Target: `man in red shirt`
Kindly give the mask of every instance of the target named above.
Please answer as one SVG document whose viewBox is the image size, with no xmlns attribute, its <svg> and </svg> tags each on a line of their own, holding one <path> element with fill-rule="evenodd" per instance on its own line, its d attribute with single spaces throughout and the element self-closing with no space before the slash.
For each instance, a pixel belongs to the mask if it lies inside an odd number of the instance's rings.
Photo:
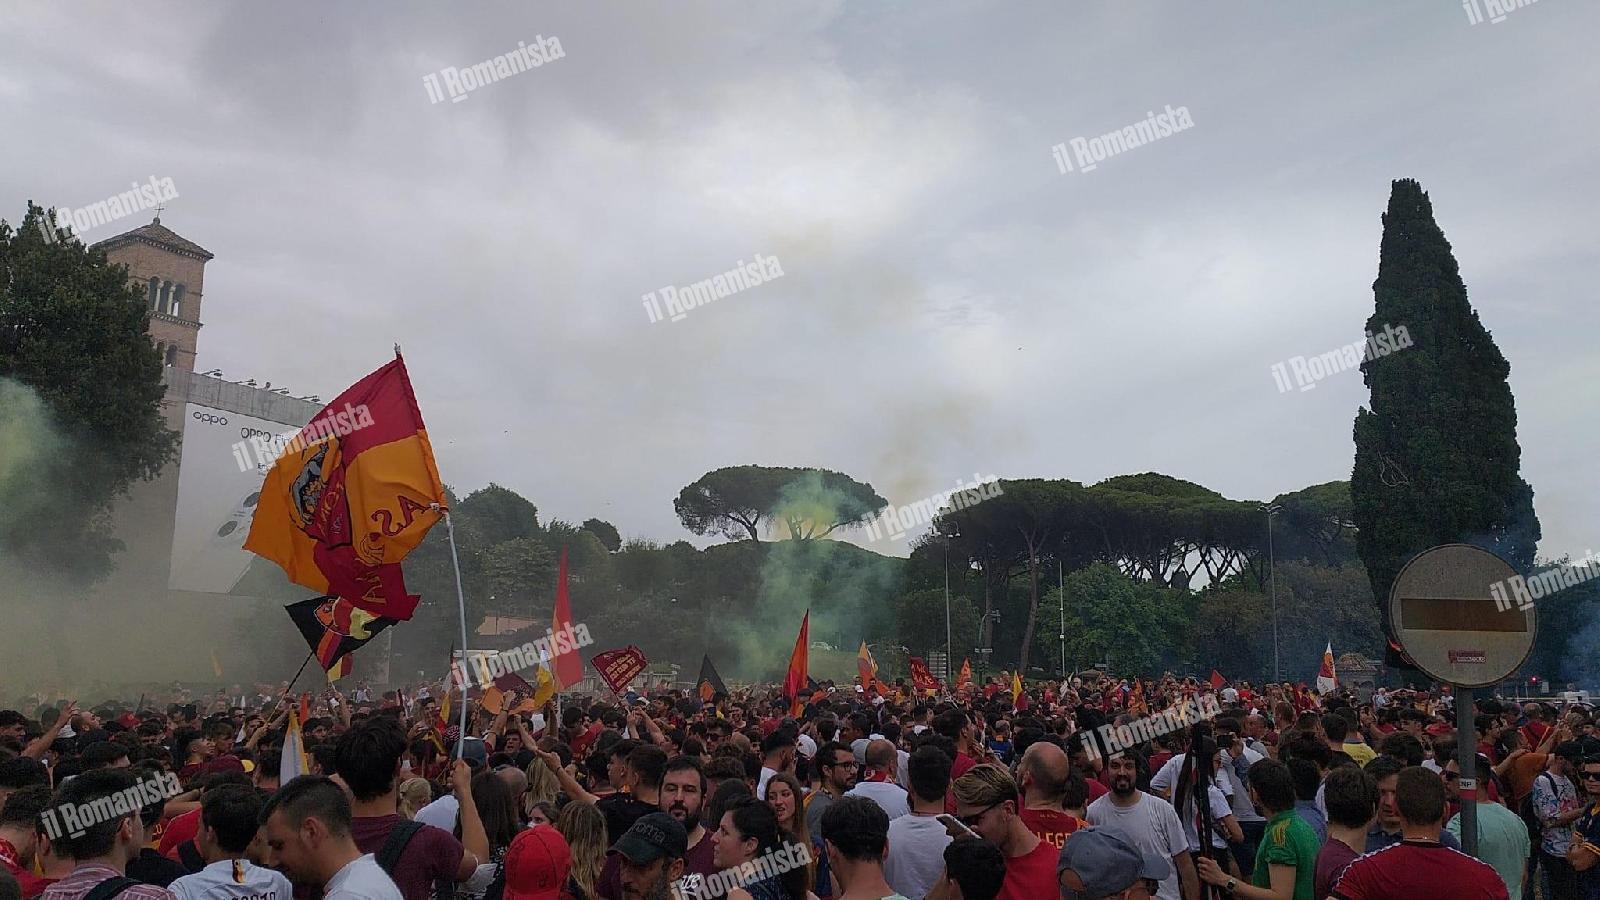
<svg viewBox="0 0 1600 900">
<path fill-rule="evenodd" d="M 977 765 L 976 752 L 976 730 L 965 712 L 959 709 L 951 709 L 934 718 L 933 729 L 936 733 L 948 738 L 955 744 L 957 752 L 952 765 L 951 776 L 952 782 Z M 946 798 L 946 812 L 954 814 L 956 809 L 953 792 Z"/>
<path fill-rule="evenodd" d="M 54 880 L 37 877 L 33 872 L 33 862 L 38 843 L 37 832 L 41 814 L 49 805 L 51 793 L 49 786 L 33 785 L 12 792 L 0 806 L 0 865 L 14 876 L 21 887 L 23 897 L 36 897 Z"/>
<path fill-rule="evenodd" d="M 1420 897 L 1483 898 L 1490 900 L 1509 900 L 1506 884 L 1492 867 L 1464 853 L 1441 845 L 1438 840 L 1446 812 L 1446 793 L 1444 783 L 1437 775 L 1421 767 L 1408 767 L 1399 771 L 1396 789 L 1396 802 L 1402 821 L 1402 842 L 1362 856 L 1350 864 L 1333 888 L 1333 896 L 1342 900 L 1384 900 Z"/>
<path fill-rule="evenodd" d="M 1087 804 L 1087 788 L 1080 777 L 1074 775 L 1065 753 L 1055 744 L 1045 741 L 1038 741 L 1028 746 L 1018 767 L 1018 776 L 1021 782 L 1024 806 L 1019 815 L 1025 827 L 1043 841 L 1059 849 L 1064 846 L 1069 836 L 1078 829 L 1088 824 L 1084 819 L 1065 810 L 1070 807 L 1081 809 Z"/>
<path fill-rule="evenodd" d="M 957 804 L 957 818 L 968 828 L 995 845 L 1005 857 L 1005 878 L 996 900 L 1036 900 L 1041 897 L 1054 897 L 1059 893 L 1056 878 L 1057 847 L 1041 839 L 1026 826 L 1018 813 L 1019 786 L 1004 768 L 993 764 L 983 764 L 974 767 L 953 783 L 951 788 Z"/>
</svg>

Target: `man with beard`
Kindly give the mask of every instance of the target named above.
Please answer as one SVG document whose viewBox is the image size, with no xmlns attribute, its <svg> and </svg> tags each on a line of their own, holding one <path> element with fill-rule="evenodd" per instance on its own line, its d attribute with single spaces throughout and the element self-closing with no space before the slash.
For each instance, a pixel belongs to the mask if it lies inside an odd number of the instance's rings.
<svg viewBox="0 0 1600 900">
<path fill-rule="evenodd" d="M 819 834 L 821 818 L 828 806 L 855 786 L 859 766 L 849 746 L 841 742 L 829 741 L 819 748 L 815 760 L 819 776 L 819 788 L 812 794 L 806 809 L 806 821 L 807 829 L 812 835 Z"/>
<path fill-rule="evenodd" d="M 683 876 L 707 876 L 717 871 L 713 858 L 714 844 L 711 833 L 700 821 L 705 796 L 706 778 L 697 760 L 687 756 L 677 756 L 667 762 L 660 789 L 658 802 L 661 810 L 682 824 L 686 831 L 686 848 Z M 620 853 L 613 853 L 608 855 L 596 885 L 596 893 L 604 900 L 621 900 L 623 893 L 621 878 L 622 861 Z"/>
<path fill-rule="evenodd" d="M 320 776 L 299 776 L 282 787 L 263 808 L 260 841 L 264 865 L 279 870 L 296 883 L 310 887 L 323 886 L 323 900 L 403 900 L 398 888 L 370 854 L 361 854 L 351 833 L 352 809 L 348 796 L 333 780 Z"/>
<path fill-rule="evenodd" d="M 621 858 L 622 900 L 664 900 L 672 895 L 672 886 L 684 873 L 687 834 L 683 826 L 668 813 L 656 812 L 637 819 L 612 848 L 612 852 Z"/>
<path fill-rule="evenodd" d="M 1131 839 L 1143 853 L 1172 859 L 1174 873 L 1162 881 L 1156 896 L 1161 900 L 1180 900 L 1180 896 L 1200 897 L 1197 871 L 1188 851 L 1188 841 L 1178 815 L 1170 804 L 1158 797 L 1136 789 L 1137 767 L 1133 757 L 1119 753 L 1107 762 L 1112 791 L 1090 804 L 1087 810 L 1089 824 L 1096 826 L 1112 825 Z"/>
</svg>

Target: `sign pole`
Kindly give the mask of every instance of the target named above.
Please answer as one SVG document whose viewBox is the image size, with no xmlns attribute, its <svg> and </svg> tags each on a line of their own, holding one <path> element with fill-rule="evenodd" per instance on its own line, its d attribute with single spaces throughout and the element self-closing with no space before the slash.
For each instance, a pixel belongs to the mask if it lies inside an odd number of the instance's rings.
<svg viewBox="0 0 1600 900">
<path fill-rule="evenodd" d="M 1457 739 L 1457 764 L 1460 771 L 1458 782 L 1460 793 L 1460 836 L 1464 852 L 1478 858 L 1479 836 L 1477 826 L 1476 791 L 1476 761 L 1477 751 L 1475 721 L 1475 689 L 1468 687 L 1454 686 L 1455 696 Z"/>
</svg>

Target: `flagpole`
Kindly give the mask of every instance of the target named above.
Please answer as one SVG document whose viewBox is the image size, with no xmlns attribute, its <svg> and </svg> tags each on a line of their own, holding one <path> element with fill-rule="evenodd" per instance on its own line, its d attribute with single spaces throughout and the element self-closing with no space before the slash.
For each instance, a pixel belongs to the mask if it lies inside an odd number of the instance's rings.
<svg viewBox="0 0 1600 900">
<path fill-rule="evenodd" d="M 464 663 L 466 658 L 467 638 L 464 598 L 456 543 L 454 539 L 453 521 L 447 508 L 442 512 L 447 528 L 456 585 Z M 467 727 L 467 680 L 464 676 L 461 680 L 461 705 L 459 723 L 459 735 L 456 755 L 458 759 L 463 759 Z"/>
<path fill-rule="evenodd" d="M 287 692 L 292 694 L 295 683 L 304 671 L 306 667 L 315 655 L 314 649 L 308 653 L 307 658 L 303 662 L 291 680 L 288 687 Z"/>
</svg>

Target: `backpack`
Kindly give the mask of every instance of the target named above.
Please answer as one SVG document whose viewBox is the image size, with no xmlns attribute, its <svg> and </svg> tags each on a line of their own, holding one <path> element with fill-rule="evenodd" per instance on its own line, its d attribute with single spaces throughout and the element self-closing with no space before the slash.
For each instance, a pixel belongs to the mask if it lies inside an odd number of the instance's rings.
<svg viewBox="0 0 1600 900">
<path fill-rule="evenodd" d="M 84 896 L 83 900 L 110 900 L 128 888 L 141 884 L 138 880 L 120 876 L 115 876 L 97 884 Z"/>
<path fill-rule="evenodd" d="M 382 870 L 392 878 L 402 855 L 411 840 L 425 825 L 420 822 L 405 820 L 396 825 L 377 854 L 375 860 Z"/>
<path fill-rule="evenodd" d="M 1517 812 L 1527 828 L 1531 844 L 1536 851 L 1542 840 L 1543 825 L 1534 807 L 1534 796 L 1539 778 L 1549 778 L 1552 791 L 1557 793 L 1559 800 L 1559 790 L 1552 775 L 1547 771 L 1540 773 L 1533 786 L 1519 804 Z"/>
</svg>

